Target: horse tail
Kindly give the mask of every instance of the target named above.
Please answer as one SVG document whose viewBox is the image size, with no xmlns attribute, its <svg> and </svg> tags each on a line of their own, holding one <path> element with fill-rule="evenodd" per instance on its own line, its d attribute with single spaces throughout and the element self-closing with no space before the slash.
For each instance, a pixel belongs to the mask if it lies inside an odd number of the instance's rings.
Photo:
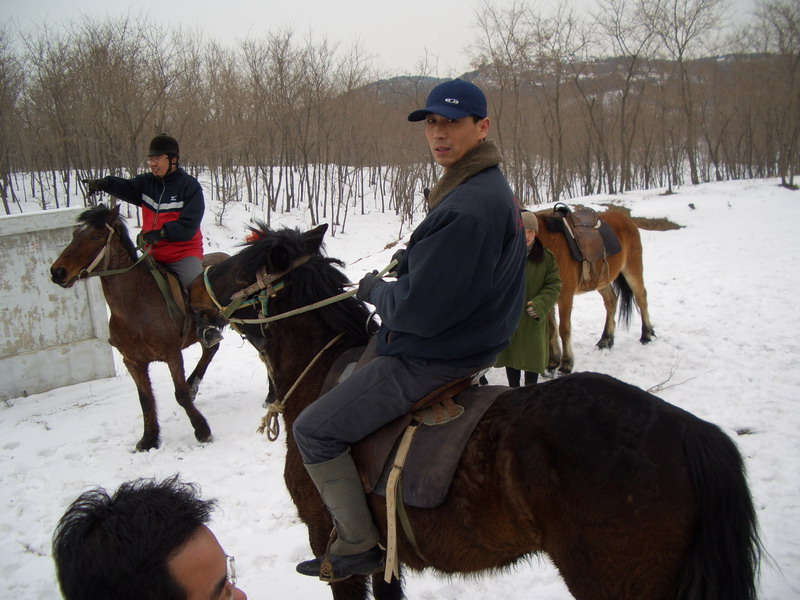
<svg viewBox="0 0 800 600">
<path fill-rule="evenodd" d="M 621 271 L 613 283 L 613 287 L 618 299 L 619 308 L 618 319 L 620 323 L 627 329 L 629 328 L 632 316 L 634 300 L 634 295 L 632 290 L 623 273 Z"/>
<path fill-rule="evenodd" d="M 696 532 L 687 553 L 680 577 L 678 600 L 756 600 L 762 550 L 756 515 L 747 482 L 742 458 L 734 442 L 715 425 L 703 421 L 701 426 L 690 424 L 685 433 L 684 446 L 691 478 L 698 504 Z"/>
</svg>

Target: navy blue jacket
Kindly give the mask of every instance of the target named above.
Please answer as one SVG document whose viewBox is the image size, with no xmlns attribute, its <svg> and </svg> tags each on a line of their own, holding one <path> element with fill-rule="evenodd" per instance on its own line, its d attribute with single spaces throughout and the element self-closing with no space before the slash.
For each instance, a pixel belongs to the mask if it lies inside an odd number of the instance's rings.
<svg viewBox="0 0 800 600">
<path fill-rule="evenodd" d="M 433 209 L 412 234 L 407 250 L 398 268 L 398 280 L 379 282 L 371 291 L 371 303 L 375 305 L 382 323 L 378 336 L 378 354 L 404 356 L 463 366 L 488 366 L 508 343 L 518 323 L 524 292 L 525 239 L 519 211 L 509 186 L 498 166 L 482 171 L 454 189 Z"/>
</svg>

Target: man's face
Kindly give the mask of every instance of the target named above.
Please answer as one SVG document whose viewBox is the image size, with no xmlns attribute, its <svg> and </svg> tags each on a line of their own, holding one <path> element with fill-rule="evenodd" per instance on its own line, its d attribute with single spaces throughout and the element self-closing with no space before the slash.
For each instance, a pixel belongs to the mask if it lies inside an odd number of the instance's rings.
<svg viewBox="0 0 800 600">
<path fill-rule="evenodd" d="M 476 124 L 472 116 L 456 120 L 449 119 L 441 115 L 435 114 L 429 114 L 426 118 L 425 132 L 434 160 L 446 170 L 461 159 L 466 153 L 474 148 L 486 138 L 489 128 L 489 118 L 480 119 Z"/>
<path fill-rule="evenodd" d="M 187 600 L 247 600 L 245 593 L 230 584 L 226 555 L 213 533 L 206 526 L 201 526 L 179 551 L 171 557 L 167 563 L 168 571 L 184 591 Z"/>
<path fill-rule="evenodd" d="M 170 157 L 165 154 L 155 156 L 147 156 L 147 162 L 152 174 L 158 177 L 163 177 L 168 174 L 172 166 Z"/>
</svg>

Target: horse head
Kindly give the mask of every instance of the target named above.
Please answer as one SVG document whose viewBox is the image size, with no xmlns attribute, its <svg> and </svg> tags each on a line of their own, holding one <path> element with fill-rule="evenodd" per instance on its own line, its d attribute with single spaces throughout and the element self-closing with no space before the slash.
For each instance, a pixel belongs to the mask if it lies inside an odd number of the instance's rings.
<svg viewBox="0 0 800 600">
<path fill-rule="evenodd" d="M 205 278 L 197 278 L 190 288 L 190 303 L 196 312 L 202 312 L 203 319 L 218 326 L 228 317 L 235 325 L 240 318 L 250 320 L 250 324 L 239 324 L 238 328 L 246 332 L 246 336 L 253 345 L 260 349 L 268 327 L 251 321 L 278 315 L 319 302 L 343 293 L 349 281 L 339 267 L 344 266 L 340 260 L 323 255 L 323 240 L 329 225 L 323 224 L 304 232 L 293 228 L 271 229 L 262 222 L 257 222 L 250 232 L 242 250 L 228 259 L 207 270 Z M 319 318 L 326 329 L 364 337 L 367 328 L 374 329 L 374 325 L 365 306 L 354 298 L 349 297 L 313 311 L 313 315 Z M 235 311 L 229 311 L 237 298 L 248 300 L 237 304 Z"/>
<path fill-rule="evenodd" d="M 102 259 L 108 260 L 109 247 L 115 234 L 125 247 L 128 254 L 135 260 L 136 252 L 123 219 L 119 214 L 119 204 L 112 210 L 101 204 L 96 207 L 83 212 L 78 218 L 78 226 L 74 229 L 71 241 L 51 266 L 51 280 L 62 287 L 69 288 L 79 279 L 86 278 Z"/>
</svg>

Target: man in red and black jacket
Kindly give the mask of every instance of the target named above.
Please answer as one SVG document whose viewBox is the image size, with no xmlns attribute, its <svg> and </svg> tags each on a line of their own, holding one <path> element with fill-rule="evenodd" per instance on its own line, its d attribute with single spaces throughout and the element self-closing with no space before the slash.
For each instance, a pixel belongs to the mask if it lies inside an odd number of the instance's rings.
<svg viewBox="0 0 800 600">
<path fill-rule="evenodd" d="M 179 144 L 175 138 L 162 133 L 151 140 L 147 154 L 147 160 L 150 172 L 141 174 L 129 179 L 111 176 L 93 180 L 84 180 L 88 193 L 105 192 L 116 198 L 141 207 L 142 227 L 142 238 L 149 247 L 153 257 L 176 274 L 185 290 L 193 280 L 203 272 L 203 238 L 200 228 L 205 209 L 203 191 L 198 181 L 179 166 Z M 221 334 L 215 328 L 201 332 L 204 344 L 210 346 L 221 341 Z"/>
</svg>

